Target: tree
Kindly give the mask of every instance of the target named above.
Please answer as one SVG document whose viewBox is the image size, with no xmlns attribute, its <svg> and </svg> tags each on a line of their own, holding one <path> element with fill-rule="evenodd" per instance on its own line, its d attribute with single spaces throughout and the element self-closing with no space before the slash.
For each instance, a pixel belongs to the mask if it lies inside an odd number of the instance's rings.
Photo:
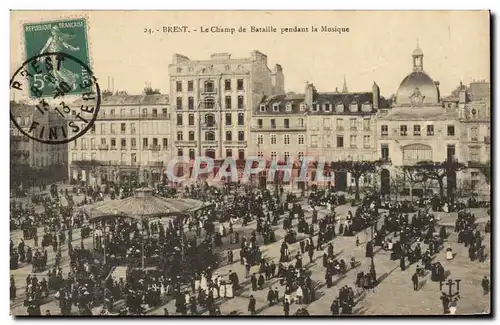
<svg viewBox="0 0 500 325">
<path fill-rule="evenodd" d="M 477 169 L 484 175 L 486 183 L 489 185 L 491 185 L 491 165 L 490 161 L 485 162 L 487 163 L 482 163 L 478 162 L 473 164 L 469 164 L 469 168 L 475 168 Z"/>
<path fill-rule="evenodd" d="M 379 165 L 378 161 L 339 161 L 331 163 L 331 169 L 335 171 L 342 171 L 350 173 L 352 178 L 354 178 L 355 184 L 355 199 L 358 200 L 360 199 L 359 192 L 359 180 L 362 176 L 365 177 L 369 174 L 375 172 L 378 165 Z"/>
<path fill-rule="evenodd" d="M 446 160 L 448 161 L 440 162 L 425 161 L 419 162 L 412 167 L 416 169 L 416 172 L 421 174 L 423 179 L 428 179 L 437 181 L 439 185 L 440 193 L 440 198 L 443 199 L 444 197 L 444 178 L 453 172 L 455 173 L 466 168 L 464 164 L 460 163 L 455 160 Z"/>
<path fill-rule="evenodd" d="M 401 167 L 403 174 L 405 182 L 405 183 L 408 182 L 409 188 L 410 200 L 413 201 L 413 189 L 414 185 L 415 185 L 422 182 L 423 180 L 423 176 L 420 170 L 414 166 L 404 166 L 402 167 Z"/>
<path fill-rule="evenodd" d="M 109 90 L 103 90 L 101 94 L 103 96 L 101 97 L 112 96 L 113 94 L 113 92 Z"/>
<path fill-rule="evenodd" d="M 143 93 L 146 95 L 150 95 L 161 94 L 160 90 L 158 88 L 154 89 L 149 85 L 144 88 Z"/>
<path fill-rule="evenodd" d="M 394 190 L 396 198 L 396 202 L 398 199 L 398 195 L 402 190 L 403 189 L 405 184 L 404 181 L 404 173 L 402 169 L 403 168 L 397 168 L 392 174 L 391 172 L 390 185 L 391 189 Z"/>
</svg>

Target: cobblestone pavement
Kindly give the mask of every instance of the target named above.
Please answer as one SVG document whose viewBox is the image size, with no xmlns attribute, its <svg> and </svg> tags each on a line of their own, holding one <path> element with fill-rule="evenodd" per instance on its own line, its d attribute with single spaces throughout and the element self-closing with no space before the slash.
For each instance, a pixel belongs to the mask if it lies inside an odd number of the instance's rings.
<svg viewBox="0 0 500 325">
<path fill-rule="evenodd" d="M 388 252 L 376 248 L 375 262 L 379 285 L 373 290 L 360 293 L 354 310 L 354 314 L 369 315 L 437 315 L 442 313 L 439 284 L 430 280 L 430 273 L 421 279 L 419 292 L 413 290 L 411 278 L 416 266 L 412 265 L 408 270 L 402 272 L 399 267 L 399 261 L 391 261 Z M 306 307 L 310 315 L 330 315 L 330 305 L 338 294 L 338 289 L 344 285 L 354 285 L 357 272 L 369 270 L 370 259 L 365 257 L 365 244 L 370 239 L 370 229 L 357 234 L 362 245 L 355 247 L 356 237 L 336 237 L 333 241 L 336 258 L 343 258 L 348 265 L 352 256 L 361 264 L 355 269 L 349 270 L 345 276 L 334 278 L 334 287 L 326 288 L 324 277 L 325 271 L 322 265 L 322 251 L 316 251 L 313 263 L 309 263 L 309 258 L 305 255 L 303 259 L 306 268 L 312 271 L 312 278 L 316 288 L 316 300 L 307 306 L 292 304 L 290 310 L 292 316 L 298 308 Z M 433 262 L 440 261 L 451 279 L 461 279 L 460 292 L 461 299 L 458 303 L 457 314 L 466 314 L 488 312 L 490 308 L 490 297 L 483 295 L 481 285 L 482 276 L 490 276 L 490 257 L 483 263 L 469 261 L 467 248 L 457 242 L 457 233 L 451 233 L 445 247 L 451 246 L 456 255 L 453 260 L 447 262 L 443 251 L 437 254 Z M 284 289 L 279 284 L 277 279 L 268 280 L 263 290 L 252 292 L 249 279 L 245 279 L 245 267 L 238 262 L 239 249 L 234 249 L 235 264 L 222 266 L 216 271 L 225 279 L 230 270 L 236 271 L 244 288 L 234 299 L 219 299 L 217 303 L 223 315 L 233 313 L 247 315 L 248 297 L 252 294 L 256 300 L 257 315 L 283 315 L 283 305 L 267 306 L 267 291 L 270 286 L 277 287 L 282 295 Z M 25 278 L 31 271 L 31 266 L 25 266 L 11 272 L 15 277 L 18 288 L 17 299 L 11 304 L 11 314 L 22 315 L 27 312 L 23 304 Z M 281 241 L 261 247 L 265 259 L 278 261 Z M 147 315 L 162 315 L 165 306 L 172 315 L 175 311 L 175 302 L 171 300 L 165 304 L 149 311 Z M 454 225 L 457 213 L 439 213 L 440 223 L 449 226 Z M 481 225 L 479 227 L 484 235 L 484 224 L 489 218 L 485 210 L 479 209 L 472 209 Z M 48 309 L 54 315 L 59 313 L 58 303 L 52 298 L 42 306 L 42 312 Z M 343 221 L 349 210 L 356 211 L 352 206 L 344 205 L 336 208 L 337 215 Z M 67 273 L 69 261 L 66 252 L 66 244 L 63 248 L 63 273 Z M 486 246 L 486 254 L 490 254 L 490 237 L 488 233 L 483 241 Z M 299 248 L 299 242 L 289 246 L 293 257 Z M 277 238 L 282 238 L 284 234 L 281 225 L 275 229 Z M 21 231 L 14 231 L 11 235 L 15 243 L 21 236 Z M 79 231 L 74 231 L 74 245 L 80 245 Z M 54 264 L 54 254 L 50 247 L 48 265 Z M 83 240 L 87 247 L 92 245 L 92 238 Z M 325 208 L 319 211 L 320 217 L 326 213 Z M 311 215 L 306 211 L 306 219 L 310 222 Z M 254 266 L 251 272 L 258 272 L 258 266 Z M 246 226 L 255 228 L 255 221 Z M 303 234 L 298 234 L 298 239 L 306 238 Z M 100 307 L 94 309 L 94 314 L 99 313 Z M 33 245 L 33 241 L 27 241 L 27 245 Z M 205 315 L 209 315 L 206 311 L 199 309 Z M 240 227 L 236 225 L 235 232 Z M 39 278 L 44 275 L 36 274 Z M 449 227 L 448 232 L 454 230 Z"/>
</svg>

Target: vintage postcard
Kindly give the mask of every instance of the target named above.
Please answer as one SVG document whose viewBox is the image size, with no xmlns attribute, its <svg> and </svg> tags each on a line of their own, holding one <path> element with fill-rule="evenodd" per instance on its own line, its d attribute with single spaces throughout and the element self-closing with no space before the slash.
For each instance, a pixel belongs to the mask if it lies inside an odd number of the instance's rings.
<svg viewBox="0 0 500 325">
<path fill-rule="evenodd" d="M 484 11 L 10 11 L 10 313 L 15 316 L 309 316 L 466 315 L 491 313 L 491 155 L 490 12 Z"/>
</svg>

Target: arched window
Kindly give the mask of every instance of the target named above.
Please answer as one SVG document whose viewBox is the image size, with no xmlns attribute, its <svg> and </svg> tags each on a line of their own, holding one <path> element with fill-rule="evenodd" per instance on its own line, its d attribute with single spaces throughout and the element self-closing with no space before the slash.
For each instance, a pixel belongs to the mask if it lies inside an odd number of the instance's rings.
<svg viewBox="0 0 500 325">
<path fill-rule="evenodd" d="M 214 85 L 213 81 L 209 80 L 207 81 L 205 81 L 204 86 L 204 92 L 211 93 L 215 92 L 214 91 Z"/>
<path fill-rule="evenodd" d="M 230 131 L 226 131 L 226 141 L 232 141 L 232 132 Z"/>
<path fill-rule="evenodd" d="M 208 141 L 215 141 L 215 133 L 211 131 L 205 133 L 205 140 Z"/>
<path fill-rule="evenodd" d="M 205 115 L 205 122 L 206 126 L 211 127 L 213 127 L 215 124 L 215 120 L 214 115 L 210 114 L 206 114 L 208 115 Z"/>
</svg>

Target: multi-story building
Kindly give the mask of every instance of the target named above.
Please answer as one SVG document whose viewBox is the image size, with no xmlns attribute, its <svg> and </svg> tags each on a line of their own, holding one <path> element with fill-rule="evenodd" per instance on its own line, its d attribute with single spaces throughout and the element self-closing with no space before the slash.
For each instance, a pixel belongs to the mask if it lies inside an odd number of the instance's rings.
<svg viewBox="0 0 500 325">
<path fill-rule="evenodd" d="M 443 162 L 447 160 L 455 160 L 462 163 L 467 164 L 469 159 L 467 153 L 473 147 L 472 155 L 476 158 L 485 157 L 486 146 L 480 148 L 468 145 L 473 138 L 475 144 L 479 143 L 481 134 L 483 142 L 489 141 L 487 129 L 489 122 L 480 124 L 480 116 L 489 118 L 489 105 L 484 101 L 471 102 L 467 100 L 467 95 L 465 87 L 461 86 L 459 93 L 459 98 L 441 98 L 439 88 L 439 82 L 434 81 L 423 69 L 423 52 L 418 46 L 412 53 L 413 63 L 413 71 L 402 80 L 391 108 L 380 110 L 377 117 L 377 141 L 378 157 L 387 164 L 380 172 L 382 193 L 388 193 L 391 179 L 391 166 L 400 166 L 413 165 L 421 161 Z M 462 177 L 463 172 L 453 176 L 454 179 Z M 483 125 L 484 131 L 479 132 L 479 124 Z M 447 177 L 447 184 L 452 180 Z M 472 120 L 472 116 L 476 116 L 476 120 Z"/>
<path fill-rule="evenodd" d="M 461 84 L 459 88 L 459 94 L 458 103 L 462 135 L 461 143 L 462 161 L 467 161 L 469 169 L 464 172 L 465 176 L 463 182 L 464 187 L 469 187 L 474 191 L 487 195 L 489 194 L 490 189 L 483 174 L 473 166 L 477 165 L 490 165 L 491 157 L 491 114 L 490 83 L 483 81 L 476 81 L 471 83 L 468 88 Z"/>
<path fill-rule="evenodd" d="M 38 180 L 57 181 L 63 179 L 65 174 L 60 174 L 56 171 L 62 170 L 66 170 L 67 160 L 67 144 L 49 144 L 43 143 L 33 140 L 21 133 L 19 129 L 11 122 L 10 125 L 10 160 L 12 180 L 12 184 L 16 184 L 34 180 L 24 180 L 23 177 L 30 170 L 36 173 Z M 43 114 L 33 106 L 12 102 L 10 104 L 10 111 L 17 123 L 25 132 L 30 133 L 29 131 L 33 122 L 38 123 L 37 128 L 39 129 L 43 128 L 48 129 L 52 127 L 61 125 L 65 122 L 54 112 Z"/>
<path fill-rule="evenodd" d="M 258 105 L 264 96 L 268 96 L 284 93 L 284 78 L 282 69 L 280 65 L 276 65 L 272 71 L 267 67 L 267 55 L 254 50 L 248 58 L 237 59 L 231 58 L 230 54 L 224 53 L 212 54 L 209 60 L 196 61 L 175 53 L 172 62 L 169 66 L 170 86 L 170 97 L 173 102 L 172 107 L 174 146 L 174 154 L 178 156 L 188 156 L 192 159 L 199 155 L 219 159 L 230 157 L 237 159 L 244 159 L 248 154 L 249 148 L 251 108 Z"/>
<path fill-rule="evenodd" d="M 288 161 L 292 159 L 301 161 L 304 156 L 314 157 L 316 161 L 322 160 L 328 163 L 332 161 L 347 160 L 361 161 L 366 160 L 374 160 L 376 156 L 374 118 L 378 108 L 387 106 L 387 102 L 380 94 L 379 87 L 374 83 L 372 92 L 349 93 L 344 79 L 344 86 L 342 91 L 318 93 L 313 84 L 306 82 L 305 93 L 298 95 L 293 94 L 272 96 L 263 100 L 254 110 L 252 121 L 252 141 L 255 145 L 253 154 L 272 160 Z M 349 175 L 343 172 L 336 172 L 335 177 L 336 186 L 343 189 L 351 183 Z"/>
<path fill-rule="evenodd" d="M 306 125 L 307 116 L 304 101 L 304 95 L 282 94 L 265 98 L 254 110 L 252 115 L 251 132 L 251 139 L 252 147 L 249 154 L 271 160 L 289 162 L 297 159 L 301 160 L 307 154 Z"/>
<path fill-rule="evenodd" d="M 84 181 L 90 185 L 99 185 L 108 182 L 125 182 L 133 180 L 151 184 L 158 182 L 166 172 L 166 168 L 171 157 L 172 146 L 171 135 L 171 115 L 169 107 L 169 96 L 161 94 L 139 95 L 116 94 L 103 96 L 98 118 L 93 126 L 86 134 L 69 144 L 69 177 L 73 180 Z M 79 106 L 78 101 L 74 105 Z"/>
<path fill-rule="evenodd" d="M 344 84 L 341 93 L 336 88 L 335 92 L 317 92 L 312 84 L 306 85 L 306 106 L 310 108 L 307 118 L 308 155 L 322 158 L 325 162 L 338 161 L 372 161 L 376 159 L 375 120 L 376 113 L 378 109 L 387 107 L 388 103 L 380 94 L 380 89 L 375 82 L 372 87 L 372 92 L 349 92 L 344 78 Z M 334 175 L 335 179 L 335 185 L 338 189 L 342 190 L 354 183 L 349 174 L 341 171 L 336 171 Z M 368 180 L 360 179 L 362 185 Z"/>
</svg>

